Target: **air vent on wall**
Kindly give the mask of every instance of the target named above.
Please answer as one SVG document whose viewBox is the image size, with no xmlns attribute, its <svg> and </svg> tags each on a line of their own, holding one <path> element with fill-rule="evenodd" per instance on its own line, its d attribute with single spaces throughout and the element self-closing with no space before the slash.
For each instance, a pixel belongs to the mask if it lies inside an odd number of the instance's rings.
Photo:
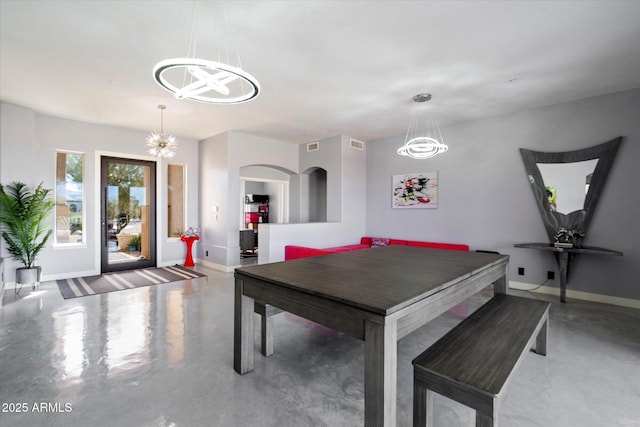
<svg viewBox="0 0 640 427">
<path fill-rule="evenodd" d="M 308 143 L 307 146 L 307 152 L 314 151 L 318 150 L 319 148 L 319 142 L 315 142 L 311 143 Z"/>
<path fill-rule="evenodd" d="M 364 144 L 363 142 L 351 139 L 350 142 L 350 144 L 351 148 L 360 150 L 364 150 Z"/>
</svg>

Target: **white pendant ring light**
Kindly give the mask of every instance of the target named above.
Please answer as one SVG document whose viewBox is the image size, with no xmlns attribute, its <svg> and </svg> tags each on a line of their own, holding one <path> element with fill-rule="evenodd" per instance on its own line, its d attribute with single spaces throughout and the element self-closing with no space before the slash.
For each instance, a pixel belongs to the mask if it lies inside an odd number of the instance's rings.
<svg viewBox="0 0 640 427">
<path fill-rule="evenodd" d="M 431 115 L 425 114 L 423 119 L 419 120 L 417 109 L 413 110 L 404 145 L 397 149 L 398 155 L 407 156 L 416 159 L 427 159 L 435 156 L 448 150 L 448 146 L 442 142 L 443 139 L 435 116 Z M 428 102 L 431 98 L 431 94 L 427 93 L 422 93 L 414 96 L 413 99 L 416 103 Z"/>
<path fill-rule="evenodd" d="M 177 99 L 189 99 L 205 103 L 218 104 L 230 104 L 246 102 L 257 97 L 260 91 L 260 86 L 256 79 L 248 73 L 239 68 L 218 62 L 194 58 L 175 58 L 161 61 L 153 68 L 153 76 L 157 83 L 175 95 Z M 234 91 L 227 86 L 237 81 L 249 83 L 249 92 L 235 96 L 227 96 Z M 169 81 L 169 73 L 176 80 L 186 72 L 191 76 L 192 81 L 184 86 L 179 87 Z M 171 70 L 177 70 L 183 72 L 170 73 Z"/>
<path fill-rule="evenodd" d="M 428 137 L 417 137 L 405 143 L 406 144 L 398 149 L 398 154 L 416 159 L 425 159 L 433 157 L 448 150 L 448 146 L 439 142 L 435 139 Z"/>
</svg>

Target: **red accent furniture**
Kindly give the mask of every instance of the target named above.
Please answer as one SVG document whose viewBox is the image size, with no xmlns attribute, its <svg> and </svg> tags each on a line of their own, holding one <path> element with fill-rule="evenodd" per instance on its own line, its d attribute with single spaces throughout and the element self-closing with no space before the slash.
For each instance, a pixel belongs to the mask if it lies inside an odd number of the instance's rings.
<svg viewBox="0 0 640 427">
<path fill-rule="evenodd" d="M 285 246 L 285 260 L 289 260 L 330 254 L 334 253 L 364 249 L 372 247 L 374 243 L 377 245 L 382 244 L 408 246 L 414 246 L 447 250 L 469 251 L 469 246 L 464 244 L 459 244 L 419 241 L 411 241 L 407 240 L 367 237 L 362 237 L 360 244 L 349 245 L 336 247 L 324 248 L 320 249 L 293 245 L 289 245 Z M 463 319 L 467 316 L 467 302 L 464 301 L 459 304 L 448 311 L 448 314 L 458 318 Z"/>
<path fill-rule="evenodd" d="M 459 244 L 419 241 L 414 241 L 397 239 L 366 237 L 362 237 L 359 244 L 341 246 L 326 248 L 315 248 L 293 245 L 289 245 L 285 246 L 285 260 L 288 260 L 328 254 L 369 248 L 375 244 L 385 243 L 390 245 L 414 246 L 449 250 L 468 251 L 470 246 L 463 244 Z"/>
<path fill-rule="evenodd" d="M 192 246 L 194 242 L 194 241 L 199 240 L 199 236 L 190 236 L 192 237 L 181 236 L 181 241 L 185 242 L 187 251 L 186 254 L 184 266 L 187 267 L 193 267 L 195 266 L 192 255 Z"/>
</svg>

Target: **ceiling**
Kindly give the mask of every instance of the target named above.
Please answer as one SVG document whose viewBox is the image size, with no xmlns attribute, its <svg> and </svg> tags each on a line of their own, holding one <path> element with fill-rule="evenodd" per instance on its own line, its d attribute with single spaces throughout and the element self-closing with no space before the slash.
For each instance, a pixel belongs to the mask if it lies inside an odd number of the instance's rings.
<svg viewBox="0 0 640 427">
<path fill-rule="evenodd" d="M 406 133 L 415 94 L 428 91 L 434 95 L 427 107 L 438 114 L 441 125 L 503 114 L 640 87 L 640 1 L 236 1 L 223 4 L 209 0 L 198 5 L 197 21 L 192 20 L 193 1 L 58 1 L 0 0 L 0 99 L 52 116 L 149 132 L 159 128 L 159 104 L 165 104 L 164 129 L 176 136 L 200 140 L 233 129 L 296 144 L 342 134 L 364 141 Z M 234 34 L 223 42 L 232 52 L 235 46 L 243 68 L 259 80 L 262 93 L 253 101 L 235 105 L 214 105 L 176 99 L 152 80 L 152 68 L 161 59 L 187 56 L 189 31 L 199 43 L 198 56 L 219 55 L 206 53 L 207 41 L 221 27 L 232 28 Z"/>
</svg>

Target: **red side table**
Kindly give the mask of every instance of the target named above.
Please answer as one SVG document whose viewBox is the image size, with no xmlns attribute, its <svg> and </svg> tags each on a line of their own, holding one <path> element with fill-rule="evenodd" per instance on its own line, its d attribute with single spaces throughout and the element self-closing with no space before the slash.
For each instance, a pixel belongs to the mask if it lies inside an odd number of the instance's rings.
<svg viewBox="0 0 640 427">
<path fill-rule="evenodd" d="M 193 267 L 195 266 L 192 255 L 192 246 L 194 242 L 194 241 L 199 240 L 199 236 L 192 236 L 188 237 L 184 236 L 181 236 L 181 241 L 185 242 L 187 251 L 184 266 L 187 267 Z"/>
</svg>

